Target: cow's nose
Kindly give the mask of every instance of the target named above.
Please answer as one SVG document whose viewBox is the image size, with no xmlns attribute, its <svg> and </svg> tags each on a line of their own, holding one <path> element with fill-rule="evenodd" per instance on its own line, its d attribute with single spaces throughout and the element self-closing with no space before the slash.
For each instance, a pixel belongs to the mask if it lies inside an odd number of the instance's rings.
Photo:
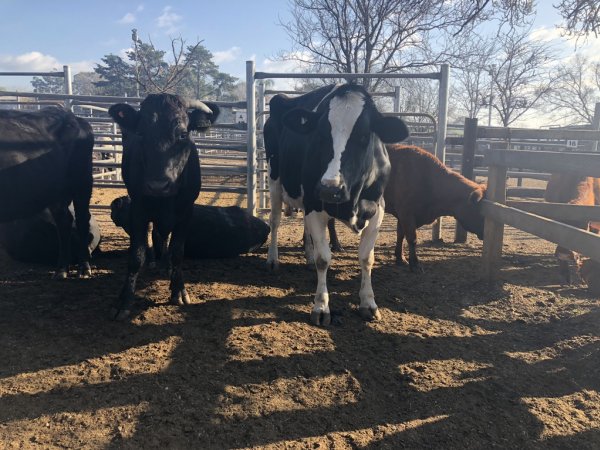
<svg viewBox="0 0 600 450">
<path fill-rule="evenodd" d="M 343 183 L 338 185 L 327 185 L 320 183 L 318 195 L 321 200 L 327 203 L 342 203 L 347 201 L 347 194 L 345 185 Z"/>
<path fill-rule="evenodd" d="M 161 193 L 165 193 L 169 191 L 169 186 L 170 184 L 168 180 L 153 180 L 147 182 L 147 187 L 150 192 L 159 194 Z"/>
</svg>

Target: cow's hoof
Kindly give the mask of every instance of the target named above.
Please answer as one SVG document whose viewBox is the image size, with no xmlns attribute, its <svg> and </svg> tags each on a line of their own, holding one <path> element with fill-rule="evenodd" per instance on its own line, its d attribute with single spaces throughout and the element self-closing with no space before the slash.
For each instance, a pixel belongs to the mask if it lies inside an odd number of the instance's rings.
<svg viewBox="0 0 600 450">
<path fill-rule="evenodd" d="M 187 305 L 191 304 L 190 296 L 189 295 L 185 289 L 182 290 L 182 291 L 175 293 L 172 294 L 171 301 L 172 304 L 180 306 Z"/>
<path fill-rule="evenodd" d="M 115 321 L 121 321 L 121 322 L 127 319 L 131 314 L 131 310 L 127 309 L 120 309 L 113 307 L 110 314 L 111 315 L 111 319 Z"/>
<path fill-rule="evenodd" d="M 362 319 L 363 319 L 367 321 L 380 320 L 381 318 L 381 314 L 378 308 L 377 307 L 373 308 L 367 307 L 359 307 L 359 313 Z"/>
<path fill-rule="evenodd" d="M 267 264 L 267 269 L 271 272 L 275 272 L 279 271 L 279 262 L 277 261 L 269 261 L 268 259 Z"/>
<path fill-rule="evenodd" d="M 344 247 L 340 244 L 339 243 L 337 244 L 332 244 L 331 247 L 331 251 L 335 253 L 344 253 L 345 251 Z"/>
<path fill-rule="evenodd" d="M 58 280 L 63 280 L 67 278 L 68 276 L 68 271 L 65 269 L 60 269 L 56 271 L 53 276 L 53 279 Z"/>
<path fill-rule="evenodd" d="M 313 325 L 320 326 L 329 326 L 331 322 L 331 315 L 330 313 L 326 313 L 322 311 L 317 311 L 313 310 L 312 312 L 311 310 L 311 322 Z"/>
<path fill-rule="evenodd" d="M 397 258 L 395 262 L 396 265 L 398 266 L 405 267 L 409 265 L 408 261 L 404 258 Z"/>
<path fill-rule="evenodd" d="M 81 278 L 91 278 L 92 274 L 92 272 L 91 268 L 89 264 L 85 264 L 81 266 L 80 267 L 78 271 L 78 277 Z"/>
</svg>

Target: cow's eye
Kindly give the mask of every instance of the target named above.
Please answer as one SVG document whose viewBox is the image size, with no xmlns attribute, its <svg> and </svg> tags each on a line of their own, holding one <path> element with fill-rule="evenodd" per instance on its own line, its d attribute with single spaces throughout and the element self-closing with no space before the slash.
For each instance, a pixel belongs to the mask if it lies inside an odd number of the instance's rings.
<svg viewBox="0 0 600 450">
<path fill-rule="evenodd" d="M 189 134 L 188 132 L 181 132 L 178 137 L 180 141 L 181 140 L 186 140 L 188 138 Z"/>
</svg>

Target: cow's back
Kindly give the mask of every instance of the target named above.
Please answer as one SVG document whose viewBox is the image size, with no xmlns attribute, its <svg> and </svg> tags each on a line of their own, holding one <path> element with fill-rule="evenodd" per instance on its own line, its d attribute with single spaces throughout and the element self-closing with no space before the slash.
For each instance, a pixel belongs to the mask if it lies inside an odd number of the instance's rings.
<svg viewBox="0 0 600 450">
<path fill-rule="evenodd" d="M 402 214 L 414 215 L 417 227 L 432 222 L 437 217 L 432 217 L 431 206 L 435 196 L 435 181 L 445 174 L 446 170 L 437 159 L 424 150 L 417 147 L 402 145 L 388 145 L 387 148 L 390 160 L 391 168 L 390 178 L 384 193 L 386 211 L 396 217 Z"/>
<path fill-rule="evenodd" d="M 77 118 L 70 112 L 54 108 L 49 108 L 35 113 L 12 111 L 0 111 L 0 169 L 2 173 L 0 180 L 0 222 L 27 217 L 54 203 L 67 198 L 71 187 L 76 186 L 79 182 L 86 183 L 91 191 L 91 164 L 93 144 L 93 134 L 88 123 Z"/>
</svg>

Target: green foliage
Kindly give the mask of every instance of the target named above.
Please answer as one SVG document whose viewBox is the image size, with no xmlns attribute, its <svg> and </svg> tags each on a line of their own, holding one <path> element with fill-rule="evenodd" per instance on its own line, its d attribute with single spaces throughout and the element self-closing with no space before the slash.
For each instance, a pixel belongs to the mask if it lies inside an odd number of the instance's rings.
<svg viewBox="0 0 600 450">
<path fill-rule="evenodd" d="M 33 92 L 38 93 L 46 93 L 59 94 L 64 93 L 64 78 L 60 77 L 48 76 L 41 77 L 34 77 L 31 83 L 33 88 Z"/>
<path fill-rule="evenodd" d="M 184 41 L 180 38 L 172 40 L 172 62 L 167 62 L 167 51 L 157 50 L 151 42 L 147 43 L 138 38 L 134 43 L 134 49 L 127 53 L 127 60 L 112 54 L 106 55 L 93 71 L 100 77 L 94 83 L 100 94 L 136 96 L 138 90 L 141 97 L 154 92 L 171 92 L 190 97 L 202 99 L 224 100 L 233 98 L 237 79 L 230 75 L 219 71 L 218 65 L 214 63 L 212 53 L 198 42 L 196 45 L 188 46 L 184 49 Z M 181 47 L 177 53 L 177 43 Z"/>
</svg>

